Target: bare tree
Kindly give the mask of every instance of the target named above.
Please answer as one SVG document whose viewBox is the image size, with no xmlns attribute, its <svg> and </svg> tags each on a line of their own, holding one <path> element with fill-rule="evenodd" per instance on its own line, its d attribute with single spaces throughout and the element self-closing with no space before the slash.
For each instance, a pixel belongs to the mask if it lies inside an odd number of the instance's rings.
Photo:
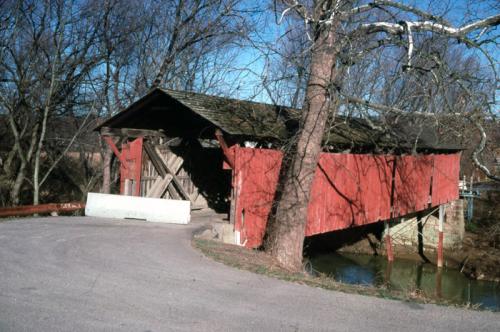
<svg viewBox="0 0 500 332">
<path fill-rule="evenodd" d="M 102 4 L 98 2 L 91 4 L 95 9 L 102 9 L 102 16 L 98 25 L 99 33 L 98 37 L 99 47 L 98 51 L 102 56 L 101 72 L 96 74 L 90 83 L 94 93 L 94 97 L 98 103 L 97 107 L 100 118 L 108 118 L 124 107 L 125 103 L 136 97 L 136 92 L 130 89 L 128 81 L 130 73 L 134 71 L 133 57 L 137 47 L 142 47 L 141 43 L 134 43 L 134 37 L 151 26 L 151 17 L 147 6 L 136 3 L 127 4 L 117 0 L 106 0 Z M 111 150 L 102 140 L 100 144 L 102 153 L 102 181 L 101 191 L 105 193 L 111 193 L 111 183 L 113 154 Z M 147 43 L 150 39 L 144 39 L 142 43 Z"/>
<path fill-rule="evenodd" d="M 359 97 L 348 95 L 343 89 L 342 79 L 352 63 L 376 50 L 389 46 L 403 48 L 406 52 L 404 71 L 418 71 L 415 55 L 416 39 L 426 35 L 438 35 L 444 38 L 458 41 L 470 47 L 478 48 L 495 38 L 490 32 L 490 28 L 500 24 L 500 15 L 496 15 L 463 24 L 457 27 L 448 22 L 442 15 L 397 1 L 374 1 L 359 4 L 355 1 L 316 0 L 311 3 L 292 0 L 283 0 L 282 17 L 293 13 L 308 26 L 307 34 L 311 41 L 311 64 L 300 127 L 290 165 L 282 180 L 282 192 L 277 205 L 276 214 L 268 224 L 268 236 L 267 249 L 283 266 L 292 270 L 301 270 L 303 244 L 308 204 L 312 182 L 322 148 L 323 134 L 328 121 L 338 112 L 339 105 L 346 102 L 358 104 L 380 112 L 384 115 L 405 113 L 404 109 L 366 100 L 365 95 Z M 437 114 L 419 110 L 412 113 L 435 117 Z M 436 55 L 437 62 L 444 61 Z"/>
<path fill-rule="evenodd" d="M 94 82 L 94 88 L 100 99 L 100 115 L 104 118 L 110 117 L 131 101 L 145 94 L 150 88 L 157 87 L 175 88 L 181 90 L 221 92 L 217 90 L 223 85 L 230 86 L 229 71 L 229 64 L 235 53 L 232 49 L 235 42 L 245 37 L 248 30 L 247 18 L 240 11 L 241 0 L 202 0 L 180 0 L 146 1 L 133 4 L 134 8 L 130 10 L 130 4 L 115 0 L 109 0 L 104 3 L 101 31 L 101 51 L 104 57 L 102 75 L 98 76 Z M 103 179 L 102 192 L 109 192 L 111 187 L 112 152 L 103 144 Z"/>
<path fill-rule="evenodd" d="M 177 61 L 182 59 L 181 55 L 186 56 L 185 52 L 200 44 L 209 45 L 213 48 L 216 47 L 222 47 L 242 36 L 246 36 L 247 30 L 245 19 L 238 8 L 241 3 L 241 0 L 206 0 L 202 1 L 176 0 L 171 7 L 176 11 L 169 17 L 173 17 L 172 24 L 169 28 L 171 32 L 166 45 L 166 51 L 162 55 L 162 60 L 154 80 L 151 86 L 160 86 L 168 77 L 167 73 L 169 69 Z"/>
<path fill-rule="evenodd" d="M 41 164 L 48 123 L 51 117 L 73 103 L 73 93 L 85 77 L 94 67 L 98 60 L 92 53 L 95 34 L 91 20 L 86 15 L 84 8 L 63 2 L 45 2 L 16 1 L 3 8 L 15 19 L 15 23 L 10 26 L 9 31 L 11 38 L 5 40 L 3 60 L 0 64 L 3 78 L 1 87 L 2 91 L 2 107 L 6 114 L 14 141 L 12 158 L 16 157 L 17 163 L 11 162 L 7 165 L 9 173 L 15 173 L 15 179 L 10 192 L 12 204 L 18 204 L 21 187 L 27 179 L 27 168 L 31 168 L 32 176 L 29 182 L 33 189 L 33 203 L 38 205 L 40 188 L 48 176 L 41 174 Z"/>
<path fill-rule="evenodd" d="M 14 144 L 2 158 L 1 183 L 9 193 L 8 203 L 16 205 L 29 199 L 38 204 L 42 187 L 54 179 L 53 172 L 63 172 L 62 167 L 70 162 L 63 155 L 79 151 L 83 175 L 90 166 L 86 155 L 93 148 L 82 148 L 92 136 L 87 134 L 99 118 L 108 118 L 155 86 L 208 92 L 227 93 L 237 77 L 230 65 L 239 51 L 237 43 L 247 34 L 252 19 L 242 11 L 241 0 L 175 0 L 123 2 L 118 0 L 50 1 L 11 0 L 3 3 L 0 18 L 0 114 L 7 120 L 8 138 Z M 112 154 L 101 141 L 103 182 L 102 191 L 111 191 L 113 163 Z M 59 124 L 68 124 L 75 122 L 76 136 L 57 139 L 52 132 Z M 73 176 L 71 181 L 83 192 L 95 184 L 96 175 L 90 173 L 87 179 L 79 181 Z M 94 145 L 100 145 L 96 137 Z"/>
</svg>

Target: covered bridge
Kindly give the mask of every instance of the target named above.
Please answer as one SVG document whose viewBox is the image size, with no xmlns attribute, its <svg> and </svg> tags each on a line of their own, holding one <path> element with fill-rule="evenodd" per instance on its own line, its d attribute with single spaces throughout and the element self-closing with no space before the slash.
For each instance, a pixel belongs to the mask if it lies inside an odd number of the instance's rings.
<svg viewBox="0 0 500 332">
<path fill-rule="evenodd" d="M 257 248 L 262 242 L 267 218 L 272 209 L 282 157 L 281 146 L 297 130 L 300 111 L 280 106 L 157 88 L 102 124 L 97 128 L 121 161 L 121 194 L 128 195 L 189 200 L 193 209 L 207 208 L 229 214 L 229 219 L 234 228 L 236 244 Z M 444 142 L 432 125 L 417 126 L 411 118 L 401 121 L 389 132 L 377 130 L 361 119 L 337 117 L 325 135 L 324 143 L 325 151 L 321 156 L 313 185 L 306 235 L 314 235 L 376 222 L 389 220 L 458 199 L 460 147 Z"/>
</svg>

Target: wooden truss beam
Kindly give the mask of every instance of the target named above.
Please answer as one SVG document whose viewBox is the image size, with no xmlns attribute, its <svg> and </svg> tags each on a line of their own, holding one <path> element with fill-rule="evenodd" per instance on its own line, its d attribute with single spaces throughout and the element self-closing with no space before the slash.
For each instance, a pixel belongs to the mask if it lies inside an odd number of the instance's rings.
<svg viewBox="0 0 500 332">
<path fill-rule="evenodd" d="M 161 158 L 163 162 L 163 164 L 166 169 L 168 173 L 172 175 L 172 180 L 176 186 L 180 193 L 185 199 L 189 200 L 194 204 L 193 200 L 187 192 L 182 185 L 182 184 L 175 174 L 177 173 L 173 171 L 173 169 L 168 166 L 168 163 L 166 159 L 161 156 Z M 155 151 L 158 155 L 158 147 L 156 147 Z"/>
<path fill-rule="evenodd" d="M 158 130 L 139 129 L 131 128 L 117 128 L 103 127 L 99 130 L 102 136 L 115 136 L 135 138 L 138 137 L 166 137 L 164 133 Z"/>
<path fill-rule="evenodd" d="M 165 178 L 167 172 L 162 160 L 155 150 L 149 142 L 145 142 L 144 145 L 145 150 L 149 157 L 155 168 L 162 178 Z"/>
<path fill-rule="evenodd" d="M 183 198 L 190 201 L 194 204 L 193 200 L 182 185 L 176 174 L 182 163 L 182 158 L 177 157 L 170 161 L 166 160 L 157 147 L 155 148 L 148 142 L 144 143 L 145 150 L 154 166 L 162 178 L 154 183 L 149 196 L 152 197 L 157 196 L 161 196 L 165 190 L 170 188 L 170 183 L 173 182 Z M 176 199 L 177 192 L 169 190 L 172 196 Z"/>
</svg>

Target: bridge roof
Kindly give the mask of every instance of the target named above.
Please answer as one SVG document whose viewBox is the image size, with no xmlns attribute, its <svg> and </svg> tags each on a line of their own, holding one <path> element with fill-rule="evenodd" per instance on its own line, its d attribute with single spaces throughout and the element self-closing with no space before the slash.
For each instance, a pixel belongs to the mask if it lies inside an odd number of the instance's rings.
<svg viewBox="0 0 500 332">
<path fill-rule="evenodd" d="M 200 138 L 214 138 L 213 131 L 218 128 L 236 139 L 262 141 L 284 141 L 297 131 L 301 110 L 281 106 L 183 91 L 156 88 L 122 111 L 100 125 L 97 130 L 103 127 L 118 128 L 129 128 L 162 130 L 170 137 L 194 136 Z M 449 140 L 445 140 L 440 136 L 435 123 L 410 115 L 400 119 L 387 131 L 376 130 L 365 119 L 337 116 L 325 133 L 324 145 L 336 148 L 357 149 L 361 148 L 372 149 L 377 148 L 410 150 L 416 140 L 418 149 L 433 150 L 458 150 L 462 148 Z"/>
</svg>

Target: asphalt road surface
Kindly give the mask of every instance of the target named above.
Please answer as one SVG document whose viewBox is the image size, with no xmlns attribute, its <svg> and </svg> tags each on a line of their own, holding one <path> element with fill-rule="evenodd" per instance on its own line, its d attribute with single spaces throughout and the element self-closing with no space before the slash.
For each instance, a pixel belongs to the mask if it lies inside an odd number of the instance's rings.
<svg viewBox="0 0 500 332">
<path fill-rule="evenodd" d="M 212 261 L 193 249 L 190 244 L 192 232 L 199 224 L 185 226 L 79 217 L 52 217 L 0 221 L 0 331 L 250 331 L 500 331 L 500 314 L 431 305 L 424 305 L 335 292 L 286 282 L 234 269 Z"/>
</svg>

